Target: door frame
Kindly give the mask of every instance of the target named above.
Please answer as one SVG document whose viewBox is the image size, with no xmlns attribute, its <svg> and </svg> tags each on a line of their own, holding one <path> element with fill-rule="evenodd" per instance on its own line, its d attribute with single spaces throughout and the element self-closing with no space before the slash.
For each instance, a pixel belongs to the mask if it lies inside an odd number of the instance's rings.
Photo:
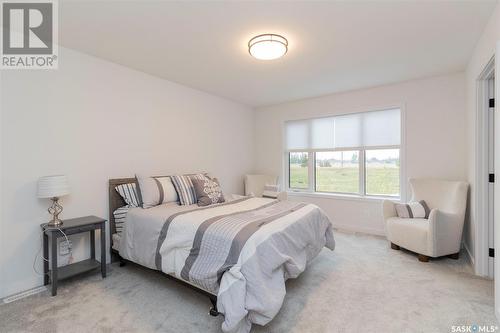
<svg viewBox="0 0 500 333">
<path fill-rule="evenodd" d="M 500 252 L 500 227 L 497 222 L 499 214 L 495 214 L 496 216 L 494 223 L 494 248 L 497 258 L 494 262 L 494 276 L 495 274 L 494 283 L 495 307 L 495 313 L 496 317 L 500 322 L 500 260 L 498 260 L 498 255 Z M 495 154 L 495 173 L 500 174 L 500 153 Z M 495 195 L 494 202 L 494 212 L 500 212 L 500 195 Z M 495 80 L 495 97 L 500 97 L 500 86 Z M 500 194 L 500 182 L 496 181 L 494 185 L 494 193 Z M 500 135 L 496 135 L 494 140 L 497 151 L 500 146 Z M 500 117 L 496 116 L 495 119 L 495 128 L 496 130 L 500 129 Z M 495 67 L 496 75 L 496 79 L 500 73 L 500 62 L 497 61 Z M 497 42 L 496 47 L 496 54 L 500 54 L 500 42 Z"/>
<path fill-rule="evenodd" d="M 474 262 L 475 274 L 487 277 L 489 274 L 489 233 L 488 216 L 489 200 L 487 200 L 489 195 L 488 176 L 488 162 L 489 157 L 488 144 L 489 134 L 488 123 L 489 101 L 489 82 L 495 75 L 495 57 L 493 56 L 477 79 L 477 97 L 476 120 L 476 136 L 475 182 L 476 186 L 475 195 L 475 210 L 474 219 L 476 223 L 476 232 L 474 246 Z"/>
</svg>

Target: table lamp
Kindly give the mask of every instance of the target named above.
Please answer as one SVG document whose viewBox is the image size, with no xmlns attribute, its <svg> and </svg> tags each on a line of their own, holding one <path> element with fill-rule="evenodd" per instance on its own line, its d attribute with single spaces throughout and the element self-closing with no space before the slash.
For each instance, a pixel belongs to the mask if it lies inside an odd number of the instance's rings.
<svg viewBox="0 0 500 333">
<path fill-rule="evenodd" d="M 57 227 L 62 225 L 63 223 L 59 218 L 59 214 L 63 211 L 63 207 L 58 203 L 59 198 L 65 195 L 69 194 L 69 185 L 67 177 L 64 175 L 56 175 L 50 176 L 41 177 L 38 182 L 38 198 L 50 198 L 53 202 L 51 207 L 48 208 L 48 213 L 52 215 L 52 219 L 48 223 L 48 227 Z"/>
</svg>

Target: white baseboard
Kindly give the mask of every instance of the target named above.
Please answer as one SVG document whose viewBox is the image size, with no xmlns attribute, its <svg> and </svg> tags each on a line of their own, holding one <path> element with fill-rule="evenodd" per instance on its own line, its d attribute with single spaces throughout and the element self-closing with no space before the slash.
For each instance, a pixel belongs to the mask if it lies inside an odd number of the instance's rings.
<svg viewBox="0 0 500 333">
<path fill-rule="evenodd" d="M 382 236 L 386 237 L 385 230 L 379 230 L 381 229 L 363 227 L 348 225 L 346 225 L 335 223 L 333 225 L 334 228 L 340 230 L 338 231 L 357 232 L 373 235 Z"/>
<path fill-rule="evenodd" d="M 475 267 L 474 258 L 471 253 L 466 243 L 464 241 L 463 245 L 463 249 L 464 248 L 467 255 L 468 259 L 472 266 L 473 266 L 475 272 Z"/>
<path fill-rule="evenodd" d="M 36 287 L 32 289 L 27 290 L 4 298 L 2 301 L 6 304 L 6 303 L 10 303 L 21 299 L 29 296 L 37 294 L 43 292 L 47 290 L 46 286 L 39 286 L 41 287 Z"/>
</svg>

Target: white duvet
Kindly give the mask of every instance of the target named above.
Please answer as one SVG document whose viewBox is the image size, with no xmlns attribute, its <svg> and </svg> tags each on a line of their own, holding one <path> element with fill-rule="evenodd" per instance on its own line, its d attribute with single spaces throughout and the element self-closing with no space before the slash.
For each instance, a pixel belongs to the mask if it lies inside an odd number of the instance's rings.
<svg viewBox="0 0 500 333">
<path fill-rule="evenodd" d="M 219 290 L 211 290 L 198 286 L 218 296 L 217 308 L 226 317 L 222 327 L 225 332 L 250 332 L 252 322 L 263 326 L 275 317 L 281 307 L 285 294 L 285 279 L 297 277 L 304 270 L 308 261 L 315 257 L 324 246 L 333 250 L 334 242 L 331 224 L 325 214 L 315 205 L 307 204 L 260 227 L 245 243 L 235 264 L 221 276 Z M 128 212 L 119 247 L 120 255 L 127 259 L 152 269 L 159 267 L 156 261 L 158 249 L 162 272 L 181 278 L 181 272 L 193 246 L 193 241 L 200 225 L 207 220 L 240 212 L 256 210 L 269 205 L 274 200 L 262 198 L 250 198 L 232 204 L 213 206 L 207 209 L 196 210 L 176 216 L 169 225 L 164 241 L 158 241 L 166 220 L 174 214 L 193 210 L 196 206 L 181 206 L 174 203 L 163 205 L 148 209 L 134 208 Z"/>
</svg>

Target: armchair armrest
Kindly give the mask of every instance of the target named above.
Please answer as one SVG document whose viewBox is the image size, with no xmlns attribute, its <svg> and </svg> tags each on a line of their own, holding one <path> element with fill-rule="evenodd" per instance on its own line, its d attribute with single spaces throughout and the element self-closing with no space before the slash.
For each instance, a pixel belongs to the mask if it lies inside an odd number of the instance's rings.
<svg viewBox="0 0 500 333">
<path fill-rule="evenodd" d="M 224 195 L 226 200 L 229 201 L 237 200 L 238 199 L 243 198 L 246 196 L 238 194 L 231 194 L 233 193 L 225 195 Z"/>
<path fill-rule="evenodd" d="M 428 248 L 434 257 L 457 253 L 460 251 L 460 246 L 463 228 L 463 217 L 459 214 L 444 212 L 438 209 L 432 209 L 429 215 L 429 229 Z"/>
<path fill-rule="evenodd" d="M 396 217 L 397 215 L 394 202 L 389 200 L 384 200 L 382 205 L 383 207 L 383 213 L 384 221 L 391 217 Z"/>
<path fill-rule="evenodd" d="M 288 199 L 288 195 L 286 191 L 282 191 L 278 193 L 277 199 L 281 201 L 286 201 Z"/>
</svg>

